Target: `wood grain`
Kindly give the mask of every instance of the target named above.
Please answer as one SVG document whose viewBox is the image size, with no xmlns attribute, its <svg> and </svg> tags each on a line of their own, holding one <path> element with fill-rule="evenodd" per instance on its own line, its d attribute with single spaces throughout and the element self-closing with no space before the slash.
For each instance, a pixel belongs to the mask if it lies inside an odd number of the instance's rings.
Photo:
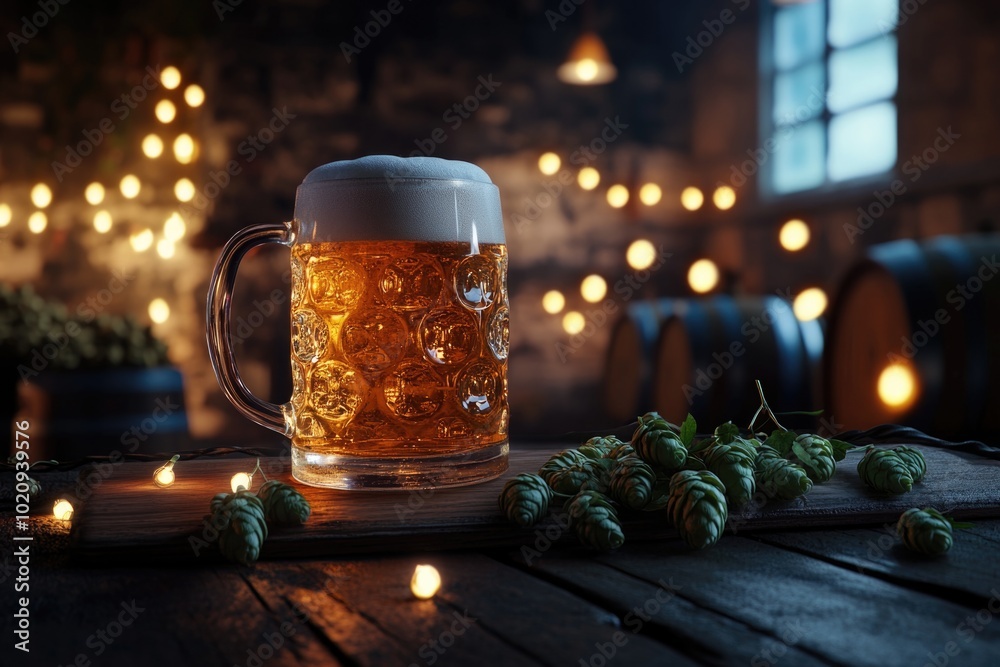
<svg viewBox="0 0 1000 667">
<path fill-rule="evenodd" d="M 503 519 L 495 502 L 505 479 L 520 471 L 535 471 L 556 448 L 548 446 L 514 448 L 509 472 L 500 479 L 470 487 L 432 491 L 394 492 L 348 492 L 297 485 L 313 506 L 313 515 L 305 526 L 272 530 L 261 558 L 312 557 L 345 554 L 516 546 L 544 541 L 546 530 L 561 534 L 552 521 L 530 530 L 519 529 Z M 196 550 L 190 541 L 201 534 L 212 495 L 228 489 L 231 475 L 252 468 L 245 459 L 183 461 L 175 467 L 176 483 L 168 489 L 157 489 L 151 482 L 156 463 L 122 463 L 74 516 L 72 537 L 75 554 L 86 561 L 130 560 L 139 557 L 165 562 L 217 559 L 214 544 Z M 1000 517 L 1000 495 L 994 490 L 1000 475 L 1000 463 L 950 451 L 918 446 L 927 458 L 929 474 L 912 492 L 897 497 L 866 490 L 854 469 L 861 454 L 851 453 L 829 482 L 817 486 L 804 498 L 782 503 L 761 498 L 742 513 L 730 516 L 729 531 L 739 533 L 770 529 L 864 526 L 894 522 L 905 508 L 930 506 L 947 507 L 956 518 Z M 628 514 L 625 519 L 628 540 L 661 539 L 674 534 L 662 512 Z M 269 475 L 292 483 L 285 462 L 277 459 L 261 461 Z"/>
</svg>

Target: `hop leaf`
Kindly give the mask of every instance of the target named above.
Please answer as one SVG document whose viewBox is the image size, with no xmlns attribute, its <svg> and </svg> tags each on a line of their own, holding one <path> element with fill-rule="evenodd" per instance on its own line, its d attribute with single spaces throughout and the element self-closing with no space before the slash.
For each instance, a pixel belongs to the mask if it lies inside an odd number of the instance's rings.
<svg viewBox="0 0 1000 667">
<path fill-rule="evenodd" d="M 499 497 L 499 507 L 507 519 L 523 527 L 530 527 L 539 521 L 545 514 L 553 497 L 552 489 L 548 485 L 541 477 L 532 474 L 522 473 L 509 480 L 505 485 Z"/>
<path fill-rule="evenodd" d="M 778 451 L 766 445 L 762 445 L 758 450 L 755 466 L 755 476 L 758 486 L 770 497 L 780 500 L 791 500 L 807 493 L 812 489 L 813 484 L 805 469 L 781 456 Z"/>
<path fill-rule="evenodd" d="M 819 436 L 808 434 L 803 434 L 796 437 L 791 446 L 791 450 L 795 461 L 803 467 L 813 482 L 822 483 L 829 480 L 836 471 L 836 464 L 833 448 L 829 441 Z"/>
<path fill-rule="evenodd" d="M 648 413 L 638 419 L 639 425 L 632 437 L 631 443 L 637 455 L 648 463 L 656 463 L 669 470 L 676 470 L 683 466 L 687 458 L 687 450 L 673 426 L 663 419 L 656 413 Z"/>
<path fill-rule="evenodd" d="M 219 538 L 218 542 L 220 551 L 227 559 L 249 566 L 258 559 L 261 547 L 268 534 L 263 505 L 258 497 L 248 490 L 242 490 L 232 494 L 220 493 L 213 498 L 210 505 L 213 514 L 212 525 L 219 527 Z"/>
<path fill-rule="evenodd" d="M 728 515 L 728 509 L 725 493 L 725 485 L 710 471 L 687 471 L 676 472 L 671 479 L 667 507 L 668 513 L 680 535 L 691 548 L 701 549 L 715 544 L 722 535 Z"/>
<path fill-rule="evenodd" d="M 598 491 L 586 490 L 576 495 L 567 507 L 570 524 L 581 543 L 598 550 L 609 551 L 618 548 L 625 542 L 621 525 L 613 507 L 606 497 Z"/>
<path fill-rule="evenodd" d="M 904 445 L 893 448 L 893 450 L 905 464 L 914 483 L 920 482 L 926 474 L 926 462 L 922 454 L 919 450 Z"/>
<path fill-rule="evenodd" d="M 634 510 L 641 510 L 650 502 L 657 479 L 654 470 L 642 460 L 636 457 L 626 457 L 619 460 L 611 472 L 608 490 L 612 498 Z"/>
<path fill-rule="evenodd" d="M 902 514 L 897 523 L 896 530 L 904 545 L 911 550 L 920 553 L 931 556 L 943 555 L 951 548 L 953 542 L 952 533 L 952 522 L 935 509 L 931 508 L 920 509 L 912 508 Z"/>
<path fill-rule="evenodd" d="M 907 463 L 893 450 L 870 447 L 859 462 L 857 468 L 860 477 L 866 485 L 876 490 L 898 494 L 911 491 L 913 480 Z"/>
<path fill-rule="evenodd" d="M 271 522 L 279 524 L 304 524 L 311 514 L 311 508 L 307 499 L 293 487 L 276 480 L 270 480 L 261 485 L 256 494 L 263 504 L 266 519 Z"/>
<path fill-rule="evenodd" d="M 680 428 L 680 438 L 685 447 L 689 447 L 697 433 L 697 424 L 695 418 L 689 413 Z"/>
</svg>

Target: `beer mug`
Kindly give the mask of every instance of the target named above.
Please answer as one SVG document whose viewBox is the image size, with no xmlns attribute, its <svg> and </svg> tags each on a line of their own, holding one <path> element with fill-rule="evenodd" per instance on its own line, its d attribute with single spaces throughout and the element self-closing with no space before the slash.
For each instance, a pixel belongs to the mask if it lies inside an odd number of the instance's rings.
<svg viewBox="0 0 1000 667">
<path fill-rule="evenodd" d="M 506 369 L 509 346 L 509 313 L 506 283 L 507 255 L 498 190 L 485 172 L 472 164 L 435 158 L 374 156 L 320 166 L 308 174 L 298 189 L 291 223 L 256 225 L 240 231 L 225 245 L 211 278 L 207 305 L 208 345 L 214 371 L 227 397 L 244 416 L 291 439 L 292 475 L 308 485 L 350 489 L 436 488 L 463 485 L 497 477 L 507 468 L 509 418 Z M 249 249 L 265 243 L 280 243 L 291 248 L 291 368 L 293 387 L 290 401 L 280 406 L 253 396 L 239 376 L 230 341 L 230 303 L 239 262 Z"/>
</svg>

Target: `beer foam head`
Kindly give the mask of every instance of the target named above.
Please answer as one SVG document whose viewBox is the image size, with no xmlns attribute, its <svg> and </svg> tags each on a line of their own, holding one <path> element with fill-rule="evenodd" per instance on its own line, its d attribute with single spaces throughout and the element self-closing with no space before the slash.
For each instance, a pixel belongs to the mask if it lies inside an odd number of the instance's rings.
<svg viewBox="0 0 1000 667">
<path fill-rule="evenodd" d="M 362 240 L 451 241 L 463 242 L 504 243 L 504 234 L 498 189 L 483 170 L 469 163 L 430 157 L 367 156 L 357 159 L 330 163 L 314 169 L 305 178 L 297 191 L 295 207 L 295 231 L 298 242 Z"/>
</svg>

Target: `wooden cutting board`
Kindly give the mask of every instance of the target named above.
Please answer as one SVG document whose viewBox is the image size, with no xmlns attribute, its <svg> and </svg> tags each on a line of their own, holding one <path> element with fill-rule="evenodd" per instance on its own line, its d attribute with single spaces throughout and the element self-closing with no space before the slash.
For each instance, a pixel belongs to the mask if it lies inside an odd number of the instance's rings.
<svg viewBox="0 0 1000 667">
<path fill-rule="evenodd" d="M 532 529 L 521 529 L 507 522 L 498 511 L 497 498 L 506 479 L 519 472 L 535 471 L 560 445 L 512 445 L 510 469 L 502 478 L 471 487 L 434 491 L 388 492 L 341 491 L 296 485 L 312 504 L 312 515 L 305 526 L 273 529 L 263 549 L 262 558 L 314 557 L 366 552 L 419 551 L 528 545 L 541 551 L 554 541 L 573 538 L 552 519 Z M 217 559 L 217 550 L 199 545 L 198 538 L 212 539 L 203 526 L 213 494 L 228 490 L 231 475 L 253 468 L 249 459 L 205 459 L 177 463 L 175 485 L 162 490 L 151 483 L 156 463 L 123 463 L 95 489 L 73 519 L 72 540 L 76 555 L 84 561 L 106 563 L 112 561 L 178 562 Z M 863 486 L 855 469 L 861 453 L 851 452 L 828 483 L 815 486 L 808 495 L 790 502 L 767 501 L 730 516 L 729 531 L 739 533 L 760 530 L 891 524 L 908 508 L 933 506 L 960 519 L 1000 517 L 1000 462 L 946 450 L 917 446 L 925 455 L 929 474 L 910 493 L 897 496 L 874 493 Z M 624 514 L 626 540 L 634 541 L 675 535 L 663 511 Z M 292 483 L 285 459 L 262 460 L 263 469 L 282 470 L 273 477 Z"/>
</svg>

